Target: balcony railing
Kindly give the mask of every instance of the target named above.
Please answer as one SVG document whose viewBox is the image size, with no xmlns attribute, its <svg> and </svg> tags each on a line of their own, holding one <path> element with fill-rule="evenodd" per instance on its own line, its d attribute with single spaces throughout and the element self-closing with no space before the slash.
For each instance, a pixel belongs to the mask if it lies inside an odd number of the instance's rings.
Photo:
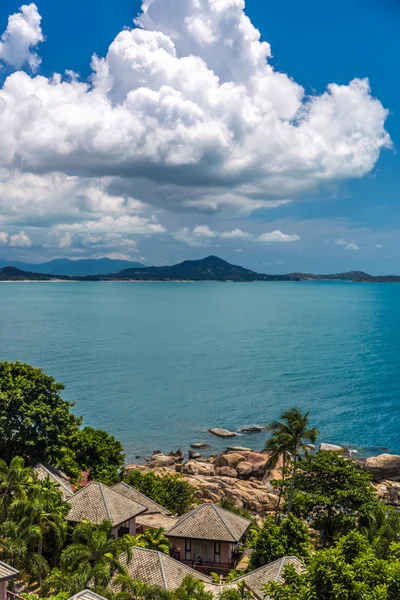
<svg viewBox="0 0 400 600">
<path fill-rule="evenodd" d="M 228 563 L 220 562 L 204 561 L 204 560 L 200 563 L 196 561 L 180 559 L 180 563 L 181 562 L 189 566 L 198 571 L 208 575 L 213 572 L 224 574 L 228 574 L 230 570 L 234 569 L 235 563 L 232 561 Z"/>
</svg>

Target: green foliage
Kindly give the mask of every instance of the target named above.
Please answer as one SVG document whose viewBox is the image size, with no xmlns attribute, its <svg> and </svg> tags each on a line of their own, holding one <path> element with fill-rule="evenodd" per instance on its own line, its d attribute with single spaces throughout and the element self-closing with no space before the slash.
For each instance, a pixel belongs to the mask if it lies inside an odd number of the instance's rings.
<svg viewBox="0 0 400 600">
<path fill-rule="evenodd" d="M 287 555 L 293 555 L 302 558 L 307 557 L 311 550 L 311 545 L 309 533 L 306 525 L 291 514 L 278 525 L 272 517 L 267 517 L 256 541 L 254 547 L 250 560 L 250 568 L 255 569 Z"/>
<path fill-rule="evenodd" d="M 153 550 L 159 551 L 170 556 L 172 548 L 171 543 L 165 535 L 165 530 L 162 528 L 158 528 L 160 529 L 154 530 L 148 529 L 143 533 L 136 536 L 133 540 L 133 545 Z"/>
<path fill-rule="evenodd" d="M 229 588 L 222 591 L 219 596 L 219 600 L 253 600 L 255 597 L 253 593 L 247 588 L 244 582 L 239 582 L 236 587 L 236 589 L 232 588 Z"/>
<path fill-rule="evenodd" d="M 357 466 L 353 461 L 345 459 L 341 455 L 331 452 L 321 452 L 314 456 L 310 456 L 300 463 L 301 469 L 297 476 L 296 491 L 294 502 L 296 514 L 310 519 L 313 527 L 320 532 L 321 538 L 324 544 L 332 543 L 335 538 L 360 524 L 367 523 L 378 505 L 378 500 L 375 492 L 370 483 L 370 477 L 368 473 Z"/>
<path fill-rule="evenodd" d="M 189 575 L 186 575 L 183 580 L 181 585 L 172 595 L 174 600 L 213 600 L 214 597 L 212 592 L 207 592 L 205 588 L 205 584 L 200 580 L 193 577 Z"/>
<path fill-rule="evenodd" d="M 284 574 L 284 584 L 274 582 L 266 586 L 266 592 L 272 600 L 397 600 L 400 596 L 400 564 L 397 560 L 386 561 L 377 557 L 367 538 L 357 531 L 352 531 L 346 536 L 341 538 L 336 547 L 318 551 L 313 555 L 309 559 L 306 571 L 300 575 L 296 572 L 292 566 L 286 567 Z"/>
<path fill-rule="evenodd" d="M 60 394 L 64 387 L 42 371 L 27 364 L 0 362 L 0 457 L 8 463 L 16 456 L 21 456 L 27 461 L 37 461 L 54 462 L 58 459 L 61 447 L 79 427 L 81 420 L 70 413 L 73 403 L 65 401 L 61 398 Z"/>
<path fill-rule="evenodd" d="M 196 501 L 195 495 L 196 490 L 185 481 L 179 474 L 159 476 L 151 471 L 144 473 L 138 470 L 133 470 L 123 479 L 128 483 L 151 499 L 175 514 L 181 515 L 187 512 L 193 505 Z"/>
<path fill-rule="evenodd" d="M 288 514 L 291 513 L 296 483 L 297 461 L 300 452 L 308 456 L 308 443 L 314 443 L 319 434 L 317 428 L 309 428 L 309 412 L 302 414 L 299 409 L 294 407 L 282 413 L 279 421 L 275 421 L 269 424 L 268 428 L 271 433 L 271 437 L 265 444 L 266 449 L 271 452 L 270 467 L 275 465 L 279 456 L 283 456 L 284 467 L 286 467 L 288 457 L 290 457 L 292 463 L 291 482 L 288 500 L 288 506 L 287 510 Z M 280 502 L 282 490 L 279 495 L 279 505 Z"/>
</svg>

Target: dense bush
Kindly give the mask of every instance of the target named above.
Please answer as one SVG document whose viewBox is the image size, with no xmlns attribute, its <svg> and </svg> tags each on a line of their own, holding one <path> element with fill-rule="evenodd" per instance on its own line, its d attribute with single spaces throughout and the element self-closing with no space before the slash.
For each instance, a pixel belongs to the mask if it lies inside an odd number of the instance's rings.
<svg viewBox="0 0 400 600">
<path fill-rule="evenodd" d="M 185 481 L 179 474 L 159 476 L 152 472 L 143 473 L 138 470 L 133 470 L 125 477 L 125 481 L 156 502 L 175 514 L 180 515 L 188 511 L 195 502 L 195 498 L 196 490 Z"/>
</svg>

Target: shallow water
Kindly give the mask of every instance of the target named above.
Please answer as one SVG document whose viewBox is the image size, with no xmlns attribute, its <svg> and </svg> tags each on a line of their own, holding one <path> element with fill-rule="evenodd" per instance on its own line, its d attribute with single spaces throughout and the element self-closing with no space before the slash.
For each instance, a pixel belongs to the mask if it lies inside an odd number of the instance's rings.
<svg viewBox="0 0 400 600">
<path fill-rule="evenodd" d="M 166 451 L 200 441 L 210 442 L 216 450 L 227 444 L 206 432 L 209 427 L 218 426 L 234 430 L 247 424 L 266 424 L 284 409 L 294 405 L 310 410 L 312 424 L 319 427 L 322 441 L 357 445 L 369 453 L 377 453 L 386 448 L 400 453 L 400 284 L 367 284 L 324 282 L 285 283 L 273 282 L 243 284 L 206 283 L 14 283 L 0 285 L 0 359 L 25 361 L 40 367 L 66 385 L 65 398 L 76 401 L 75 412 L 84 416 L 85 423 L 108 430 L 123 442 L 129 460 L 148 455 L 155 447 Z M 252 434 L 233 439 L 231 443 L 262 448 L 265 434 Z"/>
</svg>

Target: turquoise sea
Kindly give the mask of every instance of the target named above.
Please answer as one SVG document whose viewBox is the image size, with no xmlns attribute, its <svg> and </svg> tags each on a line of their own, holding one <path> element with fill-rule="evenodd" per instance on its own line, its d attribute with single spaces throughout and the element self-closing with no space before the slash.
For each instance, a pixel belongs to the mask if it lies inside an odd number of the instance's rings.
<svg viewBox="0 0 400 600">
<path fill-rule="evenodd" d="M 378 453 L 383 447 L 400 453 L 400 284 L 365 284 L 326 282 L 281 283 L 8 283 L 0 284 L 0 359 L 25 361 L 42 368 L 66 385 L 65 398 L 76 401 L 75 413 L 83 415 L 86 424 L 105 429 L 122 441 L 129 461 L 148 455 L 155 448 L 167 451 L 181 447 L 186 450 L 191 442 L 208 441 L 217 449 L 227 444 L 207 433 L 208 427 L 219 426 L 234 430 L 248 424 L 264 424 L 277 417 L 282 410 L 293 405 L 310 410 L 312 424 L 319 427 L 322 441 L 355 445 L 365 453 Z M 258 434 L 235 438 L 234 443 L 262 447 L 264 435 Z"/>
</svg>

